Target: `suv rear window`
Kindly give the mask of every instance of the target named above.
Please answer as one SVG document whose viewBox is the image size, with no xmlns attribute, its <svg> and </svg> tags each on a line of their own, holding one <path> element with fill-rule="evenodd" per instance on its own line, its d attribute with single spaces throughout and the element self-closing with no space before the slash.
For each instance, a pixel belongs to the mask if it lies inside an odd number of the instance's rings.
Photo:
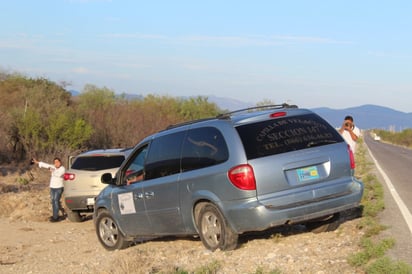
<svg viewBox="0 0 412 274">
<path fill-rule="evenodd" d="M 108 169 L 117 168 L 121 165 L 125 158 L 125 156 L 123 155 L 115 155 L 111 156 L 105 155 L 100 155 L 98 156 L 92 156 L 80 157 L 76 158 L 71 167 L 71 169 L 82 170 L 95 171 Z"/>
<path fill-rule="evenodd" d="M 245 149 L 247 157 L 249 160 L 261 157 L 294 151 L 316 146 L 327 145 L 333 143 L 343 142 L 342 138 L 338 132 L 324 120 L 316 114 L 306 114 L 308 115 L 292 116 L 268 120 L 261 122 L 239 126 L 236 128 L 239 134 Z"/>
</svg>

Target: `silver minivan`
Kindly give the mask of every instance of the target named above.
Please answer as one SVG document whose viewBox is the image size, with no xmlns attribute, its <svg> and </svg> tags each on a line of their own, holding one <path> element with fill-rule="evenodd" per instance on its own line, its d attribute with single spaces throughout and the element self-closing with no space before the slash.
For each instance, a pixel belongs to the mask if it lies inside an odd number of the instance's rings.
<svg viewBox="0 0 412 274">
<path fill-rule="evenodd" d="M 245 232 L 265 230 L 269 228 L 289 224 L 307 224 L 308 228 L 320 231 L 335 229 L 339 220 L 339 213 L 358 206 L 363 193 L 363 184 L 351 175 L 354 169 L 353 154 L 338 132 L 322 118 L 311 111 L 284 104 L 280 105 L 253 108 L 220 115 L 214 118 L 199 120 L 173 126 L 143 139 L 124 162 L 114 177 L 109 173 L 102 175 L 102 182 L 109 184 L 97 197 L 93 216 L 98 239 L 107 250 L 127 248 L 137 237 L 171 235 L 198 235 L 206 248 L 210 250 L 230 250 L 237 247 L 238 237 Z"/>
</svg>

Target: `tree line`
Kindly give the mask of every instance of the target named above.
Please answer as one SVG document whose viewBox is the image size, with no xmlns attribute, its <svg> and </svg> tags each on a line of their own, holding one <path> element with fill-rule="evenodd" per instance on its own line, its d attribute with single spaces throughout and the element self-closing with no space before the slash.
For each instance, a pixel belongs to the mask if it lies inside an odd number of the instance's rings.
<svg viewBox="0 0 412 274">
<path fill-rule="evenodd" d="M 199 96 L 185 99 L 168 96 L 149 95 L 133 99 L 127 98 L 125 94 L 118 95 L 112 90 L 105 87 L 98 87 L 94 85 L 86 85 L 80 95 L 74 96 L 65 89 L 65 85 L 56 83 L 44 78 L 31 78 L 18 74 L 0 73 L 0 121 L 0 163 L 8 163 L 26 161 L 33 157 L 50 161 L 56 156 L 61 157 L 64 161 L 67 156 L 76 154 L 82 151 L 101 148 L 115 148 L 132 147 L 140 140 L 148 135 L 165 128 L 169 125 L 186 121 L 214 116 L 222 112 L 217 105 L 208 101 L 207 97 Z"/>
</svg>

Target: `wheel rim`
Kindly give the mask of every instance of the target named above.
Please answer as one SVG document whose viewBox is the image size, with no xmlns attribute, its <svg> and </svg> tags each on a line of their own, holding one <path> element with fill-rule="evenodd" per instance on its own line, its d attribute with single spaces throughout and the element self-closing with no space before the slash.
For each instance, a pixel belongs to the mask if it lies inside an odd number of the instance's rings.
<svg viewBox="0 0 412 274">
<path fill-rule="evenodd" d="M 99 228 L 99 234 L 102 241 L 106 246 L 112 247 L 116 245 L 118 239 L 119 233 L 116 223 L 111 219 L 106 217 L 100 221 Z"/>
<path fill-rule="evenodd" d="M 216 247 L 219 245 L 221 237 L 221 224 L 218 218 L 215 214 L 209 212 L 203 216 L 202 225 L 202 233 L 204 238 L 208 244 L 212 247 Z"/>
</svg>

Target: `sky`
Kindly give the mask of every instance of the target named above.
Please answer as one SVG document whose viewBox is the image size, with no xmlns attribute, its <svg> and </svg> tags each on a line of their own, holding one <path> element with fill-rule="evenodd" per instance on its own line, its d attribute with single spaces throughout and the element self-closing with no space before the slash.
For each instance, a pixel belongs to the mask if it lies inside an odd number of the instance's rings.
<svg viewBox="0 0 412 274">
<path fill-rule="evenodd" d="M 126 93 L 144 95 L 151 94 L 171 96 L 215 96 L 234 99 L 253 104 L 269 100 L 274 103 L 292 103 L 305 108 L 327 107 L 337 109 L 373 104 L 412 113 L 412 1 L 354 1 L 350 0 L 342 1 L 277 1 L 211 0 L 207 1 L 71 0 L 2 0 L 0 8 L 0 71 L 10 73 L 19 73 L 29 77 L 42 77 L 66 86 L 68 90 L 82 91 L 86 85 L 108 88 L 118 94 Z"/>
</svg>

